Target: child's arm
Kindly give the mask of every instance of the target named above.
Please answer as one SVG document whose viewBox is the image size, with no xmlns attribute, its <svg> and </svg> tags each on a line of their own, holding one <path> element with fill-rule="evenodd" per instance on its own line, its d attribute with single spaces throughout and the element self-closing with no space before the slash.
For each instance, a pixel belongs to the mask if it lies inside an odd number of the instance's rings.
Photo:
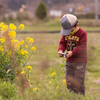
<svg viewBox="0 0 100 100">
<path fill-rule="evenodd" d="M 66 50 L 66 44 L 67 44 L 65 40 L 65 36 L 62 36 L 58 47 L 58 55 L 61 57 L 64 55 L 60 54 Z"/>
</svg>

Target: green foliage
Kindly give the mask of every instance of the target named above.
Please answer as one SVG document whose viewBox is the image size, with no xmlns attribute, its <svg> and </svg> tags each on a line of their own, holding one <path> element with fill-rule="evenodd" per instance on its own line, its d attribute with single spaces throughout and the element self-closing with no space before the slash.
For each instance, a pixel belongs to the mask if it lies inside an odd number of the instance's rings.
<svg viewBox="0 0 100 100">
<path fill-rule="evenodd" d="M 16 87 L 15 86 L 15 85 L 10 82 L 2 82 L 0 79 L 0 100 L 19 100 L 18 97 L 19 99 L 18 94 L 18 90 L 20 90 Z"/>
<path fill-rule="evenodd" d="M 47 13 L 46 7 L 44 3 L 42 1 L 37 7 L 35 14 L 39 19 L 44 19 L 46 17 Z"/>
<path fill-rule="evenodd" d="M 0 52 L 0 61 L 1 59 L 0 64 L 0 78 L 5 80 L 8 81 L 9 80 L 13 80 L 15 76 L 15 72 L 12 68 L 11 70 L 12 60 L 10 54 L 11 53 L 7 51 L 6 50 L 4 54 L 1 50 Z M 0 41 L 0 45 L 1 47 L 4 46 L 4 43 L 1 42 L 1 38 Z M 3 48 L 2 47 L 2 49 L 3 49 Z"/>
</svg>

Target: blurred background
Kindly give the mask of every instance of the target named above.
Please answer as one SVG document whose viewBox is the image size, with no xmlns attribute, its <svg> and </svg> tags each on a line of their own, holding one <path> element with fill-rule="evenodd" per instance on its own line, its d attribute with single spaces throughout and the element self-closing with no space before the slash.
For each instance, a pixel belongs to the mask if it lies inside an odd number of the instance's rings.
<svg viewBox="0 0 100 100">
<path fill-rule="evenodd" d="M 98 0 L 82 0 L 84 1 L 78 0 L 0 0 L 0 18 L 5 18 L 3 19 L 10 18 L 8 19 L 20 18 L 21 16 L 20 14 L 20 17 L 18 12 L 23 13 L 25 13 L 25 15 L 22 14 L 23 17 L 28 19 L 29 18 L 33 18 L 37 17 L 35 15 L 36 9 L 40 2 L 43 2 L 45 4 L 47 12 L 47 16 L 50 17 L 60 17 L 64 14 L 67 13 L 71 13 L 75 14 L 80 18 L 92 18 L 96 17 L 95 15 L 96 13 L 99 17 L 100 11 L 100 5 L 99 7 L 100 1 Z"/>
</svg>

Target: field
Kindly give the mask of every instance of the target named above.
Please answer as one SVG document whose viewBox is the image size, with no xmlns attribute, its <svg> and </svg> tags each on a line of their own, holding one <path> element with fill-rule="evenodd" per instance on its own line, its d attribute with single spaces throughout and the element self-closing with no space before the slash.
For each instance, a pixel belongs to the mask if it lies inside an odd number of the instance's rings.
<svg viewBox="0 0 100 100">
<path fill-rule="evenodd" d="M 24 40 L 26 37 L 30 37 L 34 39 L 34 46 L 36 47 L 36 51 L 31 57 L 27 63 L 28 65 L 32 66 L 32 72 L 30 73 L 29 80 L 31 87 L 26 89 L 24 94 L 21 95 L 20 98 L 16 99 L 17 100 L 100 100 L 100 60 L 99 62 L 100 56 L 100 34 L 98 33 L 88 33 L 88 41 L 87 45 L 88 61 L 86 71 L 86 77 L 85 81 L 86 91 L 86 96 L 84 97 L 80 95 L 76 95 L 72 93 L 69 93 L 66 87 L 64 79 L 65 79 L 65 65 L 64 67 L 65 62 L 64 58 L 62 58 L 58 57 L 58 46 L 61 35 L 58 33 L 51 33 L 53 34 L 45 33 L 37 33 L 35 34 L 29 33 L 27 34 L 18 34 L 18 40 Z M 61 28 L 59 19 L 56 19 L 55 22 L 51 20 L 49 21 L 42 22 L 39 24 L 34 23 L 36 24 L 26 25 L 25 31 L 26 30 L 60 30 Z M 91 27 L 81 25 L 82 28 L 86 30 L 100 30 L 100 28 L 98 27 L 91 26 Z M 6 97 L 5 100 L 8 100 Z M 79 20 L 80 22 L 83 20 Z"/>
</svg>

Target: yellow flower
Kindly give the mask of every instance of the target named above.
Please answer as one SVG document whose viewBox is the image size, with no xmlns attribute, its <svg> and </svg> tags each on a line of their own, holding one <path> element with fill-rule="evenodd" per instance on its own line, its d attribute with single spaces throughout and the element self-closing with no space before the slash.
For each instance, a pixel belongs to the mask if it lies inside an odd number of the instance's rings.
<svg viewBox="0 0 100 100">
<path fill-rule="evenodd" d="M 50 75 L 53 76 L 57 74 L 54 72 Z"/>
<path fill-rule="evenodd" d="M 33 88 L 33 91 L 36 91 L 37 89 L 38 88 Z"/>
<path fill-rule="evenodd" d="M 27 41 L 29 45 L 30 42 L 31 44 L 34 42 L 33 38 L 27 37 L 26 39 L 26 43 Z"/>
<path fill-rule="evenodd" d="M 2 53 L 3 49 L 3 46 L 0 46 L 0 50 Z"/>
<path fill-rule="evenodd" d="M 32 69 L 32 67 L 30 66 L 27 67 L 30 69 Z"/>
<path fill-rule="evenodd" d="M 2 21 L 0 24 L 0 27 L 3 27 L 4 25 L 4 23 Z"/>
<path fill-rule="evenodd" d="M 14 31 L 9 31 L 9 34 L 11 38 L 15 38 L 16 36 L 16 32 Z"/>
<path fill-rule="evenodd" d="M 27 51 L 24 51 L 24 54 L 27 58 L 28 52 Z"/>
<path fill-rule="evenodd" d="M 58 86 L 55 88 L 58 89 L 60 87 Z"/>
<path fill-rule="evenodd" d="M 25 40 L 23 40 L 18 43 L 21 45 L 23 45 L 24 41 Z"/>
<path fill-rule="evenodd" d="M 23 69 L 21 72 L 21 74 L 24 74 L 25 73 Z"/>
<path fill-rule="evenodd" d="M 29 43 L 31 43 L 31 45 L 34 41 L 31 37 L 28 42 Z"/>
<path fill-rule="evenodd" d="M 28 41 L 30 38 L 31 37 L 27 37 L 26 40 L 27 43 Z"/>
<path fill-rule="evenodd" d="M 63 81 L 64 84 L 66 81 L 65 79 L 61 81 Z"/>
<path fill-rule="evenodd" d="M 41 84 L 37 84 L 40 86 L 41 86 Z"/>
<path fill-rule="evenodd" d="M 25 27 L 24 24 L 19 24 L 21 25 L 17 28 L 21 29 L 21 31 L 24 30 Z"/>
<path fill-rule="evenodd" d="M 17 49 L 17 52 L 19 50 L 18 54 L 23 55 L 25 55 L 27 57 L 28 52 L 26 51 Z"/>
<path fill-rule="evenodd" d="M 29 72 L 30 73 L 31 73 L 30 69 Z"/>
<path fill-rule="evenodd" d="M 8 26 L 6 25 L 5 25 L 0 29 L 3 31 L 7 31 L 8 30 Z"/>
<path fill-rule="evenodd" d="M 36 48 L 34 47 L 33 47 L 30 49 L 34 51 L 32 52 L 35 52 Z"/>
<path fill-rule="evenodd" d="M 16 30 L 16 26 L 14 24 L 10 23 L 9 28 L 11 31 L 15 31 Z"/>
<path fill-rule="evenodd" d="M 18 50 L 19 46 L 19 43 L 18 45 L 19 41 L 17 40 L 11 40 L 12 45 L 14 45 L 16 50 L 16 47 Z"/>
<path fill-rule="evenodd" d="M 24 47 L 28 48 L 28 45 L 27 45 Z"/>
<path fill-rule="evenodd" d="M 5 42 L 5 39 L 0 39 L 0 42 L 3 43 Z"/>
<path fill-rule="evenodd" d="M 51 84 L 51 82 L 48 83 Z"/>
<path fill-rule="evenodd" d="M 19 54 L 20 54 L 24 55 L 24 51 L 22 50 L 20 50 Z"/>
<path fill-rule="evenodd" d="M 32 67 L 30 66 L 28 66 L 25 68 L 32 69 Z"/>
</svg>

